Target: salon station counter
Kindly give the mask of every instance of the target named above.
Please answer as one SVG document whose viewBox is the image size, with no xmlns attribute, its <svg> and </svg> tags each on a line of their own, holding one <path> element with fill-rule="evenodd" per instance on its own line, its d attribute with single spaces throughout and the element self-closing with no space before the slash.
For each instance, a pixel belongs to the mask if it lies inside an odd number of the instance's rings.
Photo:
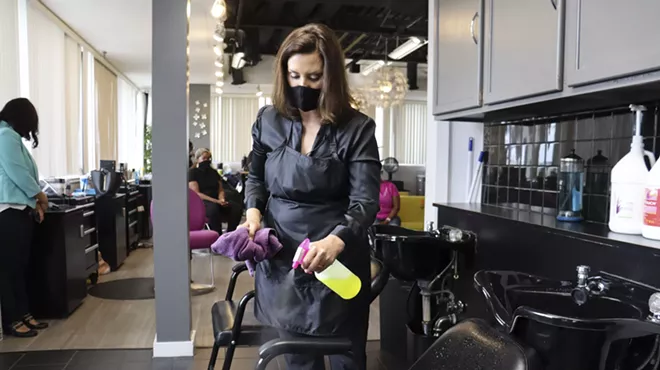
<svg viewBox="0 0 660 370">
<path fill-rule="evenodd" d="M 35 234 L 28 273 L 28 288 L 31 310 L 34 315 L 40 318 L 61 318 L 68 317 L 83 301 L 87 294 L 86 280 L 91 275 L 96 274 L 98 263 L 97 258 L 98 242 L 95 206 L 94 202 L 82 205 L 48 210 L 42 223 L 35 227 Z"/>
</svg>

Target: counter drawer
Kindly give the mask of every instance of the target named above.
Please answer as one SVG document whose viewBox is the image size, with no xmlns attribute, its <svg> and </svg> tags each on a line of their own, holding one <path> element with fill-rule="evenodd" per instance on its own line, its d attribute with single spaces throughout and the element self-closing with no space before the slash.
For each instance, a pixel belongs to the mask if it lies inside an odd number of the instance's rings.
<svg viewBox="0 0 660 370">
<path fill-rule="evenodd" d="M 97 264 L 97 256 L 99 245 L 95 244 L 90 246 L 85 249 L 85 263 L 86 269 L 89 269 L 93 267 Z"/>
</svg>

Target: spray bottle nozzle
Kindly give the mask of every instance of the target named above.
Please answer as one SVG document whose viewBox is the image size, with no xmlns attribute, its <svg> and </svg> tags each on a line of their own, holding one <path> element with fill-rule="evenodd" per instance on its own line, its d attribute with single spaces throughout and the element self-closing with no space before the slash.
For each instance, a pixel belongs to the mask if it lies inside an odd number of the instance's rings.
<svg viewBox="0 0 660 370">
<path fill-rule="evenodd" d="M 305 239 L 299 246 L 297 249 L 293 260 L 292 269 L 296 269 L 301 266 L 302 263 L 304 259 L 310 248 L 310 241 L 309 239 Z"/>
</svg>

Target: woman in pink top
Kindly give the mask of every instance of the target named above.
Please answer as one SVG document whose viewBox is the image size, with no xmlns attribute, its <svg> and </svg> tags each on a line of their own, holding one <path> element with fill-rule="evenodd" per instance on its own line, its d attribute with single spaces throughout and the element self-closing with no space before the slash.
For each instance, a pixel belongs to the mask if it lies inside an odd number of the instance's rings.
<svg viewBox="0 0 660 370">
<path fill-rule="evenodd" d="M 393 225 L 396 226 L 401 226 L 401 221 L 398 215 L 400 208 L 400 195 L 395 184 L 387 180 L 381 180 L 380 187 L 380 195 L 379 199 L 380 203 L 380 209 L 376 218 L 376 223 Z"/>
</svg>

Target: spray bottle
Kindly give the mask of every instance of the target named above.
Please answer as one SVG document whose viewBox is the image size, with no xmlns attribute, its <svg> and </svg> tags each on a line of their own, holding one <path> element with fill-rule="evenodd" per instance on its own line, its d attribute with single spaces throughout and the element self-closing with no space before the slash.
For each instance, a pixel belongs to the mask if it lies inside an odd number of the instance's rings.
<svg viewBox="0 0 660 370">
<path fill-rule="evenodd" d="M 613 168 L 611 174 L 611 192 L 609 225 L 610 231 L 627 234 L 641 234 L 642 232 L 646 182 L 649 172 L 644 160 L 644 156 L 648 157 L 651 167 L 656 163 L 653 153 L 644 150 L 643 139 L 641 133 L 642 115 L 646 108 L 639 105 L 630 105 L 630 109 L 636 113 L 636 132 L 632 139 L 631 150 Z"/>
<path fill-rule="evenodd" d="M 317 279 L 342 298 L 346 300 L 354 298 L 359 292 L 361 288 L 361 280 L 340 262 L 336 260 L 322 272 L 314 272 Z M 301 266 L 303 260 L 310 249 L 310 239 L 305 239 L 298 248 L 294 257 L 292 268 L 294 270 Z"/>
</svg>

